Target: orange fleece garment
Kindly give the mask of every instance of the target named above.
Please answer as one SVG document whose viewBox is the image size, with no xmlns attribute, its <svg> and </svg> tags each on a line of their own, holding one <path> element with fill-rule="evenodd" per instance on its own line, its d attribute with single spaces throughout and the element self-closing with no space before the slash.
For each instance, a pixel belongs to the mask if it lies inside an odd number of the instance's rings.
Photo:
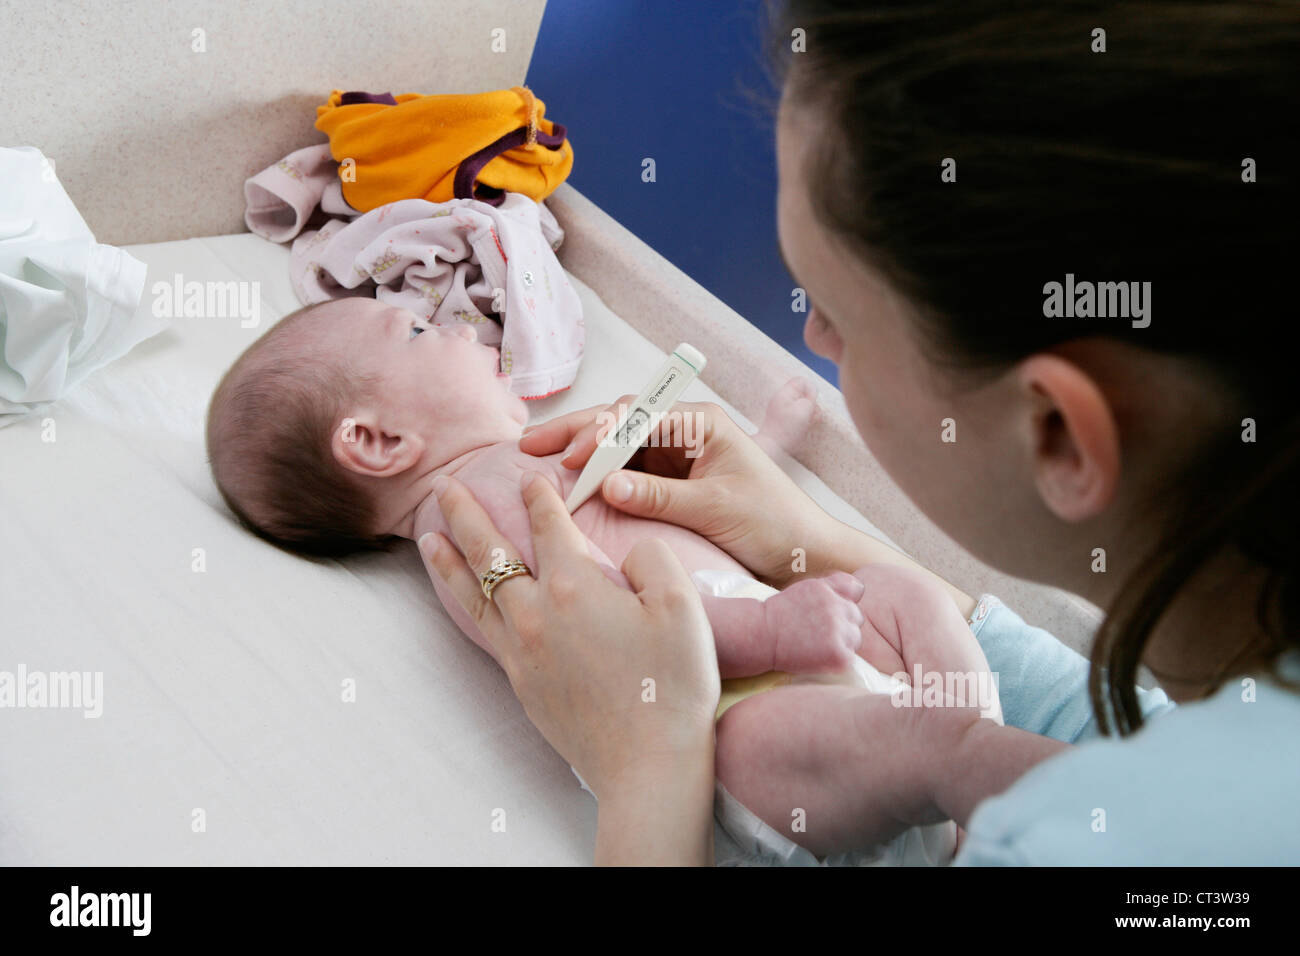
<svg viewBox="0 0 1300 956">
<path fill-rule="evenodd" d="M 328 134 L 331 154 L 340 164 L 341 189 L 347 202 L 362 213 L 398 200 L 417 198 L 439 203 L 458 198 L 484 198 L 475 192 L 475 184 L 502 191 L 522 193 L 539 201 L 554 191 L 570 174 L 574 154 L 563 127 L 544 118 L 545 104 L 525 86 L 508 89 L 469 95 L 424 95 L 411 93 L 395 95 L 396 105 L 366 102 L 342 104 L 343 90 L 334 90 L 325 104 L 317 107 L 316 128 Z M 550 145 L 538 142 L 539 133 Z M 349 171 L 348 159 L 356 165 Z"/>
</svg>

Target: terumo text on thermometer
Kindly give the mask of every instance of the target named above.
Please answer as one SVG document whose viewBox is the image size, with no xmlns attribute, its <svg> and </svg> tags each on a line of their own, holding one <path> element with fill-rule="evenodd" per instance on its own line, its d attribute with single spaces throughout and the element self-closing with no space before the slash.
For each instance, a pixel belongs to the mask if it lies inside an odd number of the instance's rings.
<svg viewBox="0 0 1300 956">
<path fill-rule="evenodd" d="M 566 502 L 567 510 L 572 513 L 596 491 L 609 474 L 623 467 L 649 436 L 652 426 L 674 405 L 683 389 L 693 381 L 704 368 L 706 360 L 702 353 L 688 344 L 682 342 L 670 355 L 646 387 L 621 415 L 614 426 L 597 445 Z"/>
</svg>

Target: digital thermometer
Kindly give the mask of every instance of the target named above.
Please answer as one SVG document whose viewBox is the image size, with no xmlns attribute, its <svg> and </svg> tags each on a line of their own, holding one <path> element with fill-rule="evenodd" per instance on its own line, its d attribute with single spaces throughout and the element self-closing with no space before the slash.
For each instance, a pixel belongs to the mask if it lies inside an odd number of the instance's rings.
<svg viewBox="0 0 1300 956">
<path fill-rule="evenodd" d="M 652 426 L 674 405 L 683 389 L 697 377 L 707 363 L 703 354 L 689 344 L 682 343 L 671 353 L 643 391 L 624 411 L 612 429 L 601 439 L 580 475 L 566 502 L 567 511 L 571 514 L 595 492 L 609 474 L 623 467 L 649 436 Z"/>
</svg>

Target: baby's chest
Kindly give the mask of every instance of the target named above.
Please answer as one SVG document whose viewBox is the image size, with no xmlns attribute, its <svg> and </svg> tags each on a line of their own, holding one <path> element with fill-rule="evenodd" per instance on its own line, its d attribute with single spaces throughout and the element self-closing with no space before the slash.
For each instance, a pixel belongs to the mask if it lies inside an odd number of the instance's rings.
<svg viewBox="0 0 1300 956">
<path fill-rule="evenodd" d="M 503 539 L 502 545 L 508 545 L 519 552 L 526 563 L 532 565 L 531 524 L 519 483 L 525 470 L 512 462 L 509 456 L 498 454 L 482 457 L 463 468 L 455 475 L 456 479 L 468 489 Z M 436 513 L 432 517 L 442 526 L 436 529 L 451 537 L 445 517 Z M 543 463 L 541 467 L 534 464 L 532 469 L 547 474 L 551 470 Z M 540 460 L 529 457 L 535 463 Z"/>
<path fill-rule="evenodd" d="M 565 468 L 559 462 L 562 454 L 537 458 L 512 447 L 503 447 L 484 454 L 461 470 L 457 477 L 470 489 L 501 535 L 523 558 L 530 567 L 534 567 L 531 523 L 519 484 L 525 471 L 537 471 L 550 479 L 563 501 L 578 480 L 579 472 Z M 743 570 L 741 565 L 706 539 L 692 531 L 673 525 L 627 515 L 609 506 L 597 494 L 575 510 L 573 518 L 575 524 L 618 568 L 634 544 L 648 537 L 658 537 L 666 542 L 689 572 L 705 568 L 724 570 Z M 436 529 L 448 534 L 448 528 Z"/>
</svg>

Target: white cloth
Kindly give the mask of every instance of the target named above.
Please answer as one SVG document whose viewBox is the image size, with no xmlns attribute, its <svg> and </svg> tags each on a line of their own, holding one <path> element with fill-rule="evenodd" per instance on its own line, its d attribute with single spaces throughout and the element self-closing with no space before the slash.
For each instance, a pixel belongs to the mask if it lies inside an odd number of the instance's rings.
<svg viewBox="0 0 1300 956">
<path fill-rule="evenodd" d="M 137 310 L 146 277 L 146 265 L 120 249 L 98 243 L 57 179 L 53 164 L 35 147 L 0 148 L 0 323 L 0 428 L 57 399 L 92 372 L 125 354 L 136 344 L 164 329 L 167 323 L 148 310 Z"/>
</svg>

